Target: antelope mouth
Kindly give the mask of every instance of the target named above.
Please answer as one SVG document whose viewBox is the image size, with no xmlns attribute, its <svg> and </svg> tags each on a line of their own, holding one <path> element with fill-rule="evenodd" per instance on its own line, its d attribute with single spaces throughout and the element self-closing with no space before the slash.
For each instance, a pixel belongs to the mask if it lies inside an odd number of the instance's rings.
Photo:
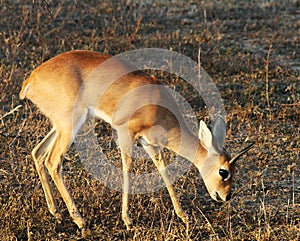
<svg viewBox="0 0 300 241">
<path fill-rule="evenodd" d="M 219 202 L 224 202 L 224 201 L 216 191 L 216 201 Z"/>
<path fill-rule="evenodd" d="M 215 201 L 219 203 L 227 201 L 222 198 L 221 197 L 218 192 L 216 192 L 211 195 L 211 196 Z"/>
</svg>

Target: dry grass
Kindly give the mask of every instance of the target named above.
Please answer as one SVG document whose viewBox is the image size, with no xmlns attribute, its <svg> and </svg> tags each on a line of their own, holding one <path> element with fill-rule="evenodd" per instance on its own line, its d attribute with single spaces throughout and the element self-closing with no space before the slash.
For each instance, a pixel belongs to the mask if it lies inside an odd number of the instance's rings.
<svg viewBox="0 0 300 241">
<path fill-rule="evenodd" d="M 299 114 L 300 97 L 299 40 L 299 1 L 205 1 L 171 1 L 116 1 L 32 1 L 20 0 L 10 4 L 6 1 L 0 1 L 0 57 L 0 83 L 1 87 L 0 132 L 0 240 L 82 240 L 80 232 L 70 219 L 65 206 L 57 191 L 55 195 L 66 219 L 60 225 L 48 212 L 43 192 L 30 155 L 31 150 L 50 128 L 49 122 L 37 112 L 32 104 L 19 102 L 18 95 L 23 79 L 38 65 L 61 52 L 73 49 L 87 49 L 114 54 L 145 47 L 172 49 L 197 60 L 199 46 L 201 50 L 201 63 L 217 84 L 225 103 L 229 130 L 227 147 L 233 152 L 245 145 L 245 140 L 257 141 L 257 146 L 238 164 L 233 197 L 230 203 L 219 205 L 210 200 L 196 171 L 192 167 L 175 185 L 183 206 L 191 218 L 191 226 L 188 237 L 185 231 L 185 226 L 175 214 L 166 190 L 152 194 L 131 196 L 131 215 L 136 227 L 131 231 L 126 231 L 120 215 L 121 194 L 109 189 L 91 177 L 77 157 L 73 149 L 68 152 L 64 168 L 65 180 L 82 213 L 86 218 L 91 233 L 90 240 L 198 240 L 299 240 L 300 227 Z M 199 99 L 192 98 L 187 87 L 179 85 L 175 78 L 167 80 L 182 92 L 195 108 L 198 118 L 206 115 L 199 112 Z M 103 140 L 108 142 L 110 138 L 110 127 L 101 127 Z M 107 154 L 116 161 L 119 156 L 117 151 L 113 150 Z M 146 163 L 140 163 L 142 169 Z"/>
</svg>

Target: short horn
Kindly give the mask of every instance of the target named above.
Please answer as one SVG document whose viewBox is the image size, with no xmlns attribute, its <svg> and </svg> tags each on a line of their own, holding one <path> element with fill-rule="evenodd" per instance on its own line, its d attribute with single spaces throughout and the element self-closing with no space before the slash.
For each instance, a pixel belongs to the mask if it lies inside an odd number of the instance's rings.
<svg viewBox="0 0 300 241">
<path fill-rule="evenodd" d="M 232 164 L 236 162 L 239 158 L 241 156 L 248 151 L 253 148 L 253 147 L 255 143 L 251 143 L 251 144 L 242 150 L 235 156 L 229 161 L 229 164 Z"/>
</svg>

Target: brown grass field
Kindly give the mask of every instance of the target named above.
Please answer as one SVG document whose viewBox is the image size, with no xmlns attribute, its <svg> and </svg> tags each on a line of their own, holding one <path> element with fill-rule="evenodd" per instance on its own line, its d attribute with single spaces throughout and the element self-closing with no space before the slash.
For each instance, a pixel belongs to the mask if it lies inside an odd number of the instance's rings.
<svg viewBox="0 0 300 241">
<path fill-rule="evenodd" d="M 26 0 L 10 1 L 0 0 L 0 7 L 0 144 L 0 240 L 260 240 L 300 240 L 300 125 L 300 0 L 202 1 L 152 1 L 126 0 L 116 1 Z M 88 49 L 115 55 L 130 50 L 151 47 L 174 50 L 197 61 L 200 47 L 201 64 L 213 79 L 220 92 L 225 105 L 228 130 L 226 147 L 231 153 L 235 153 L 250 142 L 256 141 L 255 148 L 242 157 L 238 163 L 234 181 L 233 198 L 227 203 L 217 204 L 209 196 L 197 171 L 193 166 L 174 184 L 183 207 L 190 219 L 190 229 L 187 234 L 184 223 L 176 216 L 166 188 L 154 193 L 130 196 L 130 214 L 134 224 L 133 230 L 127 231 L 121 217 L 121 193 L 110 189 L 92 177 L 81 162 L 73 146 L 67 154 L 64 163 L 64 179 L 87 223 L 90 233 L 87 238 L 83 238 L 80 231 L 72 221 L 59 193 L 55 190 L 55 197 L 64 217 L 63 223 L 59 223 L 49 213 L 42 188 L 30 152 L 50 129 L 50 123 L 30 101 L 20 101 L 18 95 L 23 81 L 33 69 L 48 59 L 62 52 L 75 49 Z M 199 98 L 195 99 L 186 86 L 174 76 L 156 72 L 158 78 L 177 90 L 191 103 L 199 120 L 209 116 Z M 104 146 L 108 145 L 112 134 L 109 126 L 101 122 L 96 126 Z M 110 149 L 105 154 L 117 164 L 121 164 L 118 149 Z M 146 161 L 140 160 L 135 165 L 136 172 L 149 168 Z M 166 152 L 166 158 L 171 157 L 172 153 Z"/>
</svg>

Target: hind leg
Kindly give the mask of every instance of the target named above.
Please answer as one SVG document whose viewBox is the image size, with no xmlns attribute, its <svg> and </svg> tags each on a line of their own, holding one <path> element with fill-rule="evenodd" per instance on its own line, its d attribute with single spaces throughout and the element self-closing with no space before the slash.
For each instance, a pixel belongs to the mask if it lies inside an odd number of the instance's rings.
<svg viewBox="0 0 300 241">
<path fill-rule="evenodd" d="M 52 189 L 49 180 L 49 175 L 47 171 L 45 169 L 45 163 L 49 157 L 49 154 L 52 148 L 53 143 L 55 139 L 56 133 L 55 127 L 54 126 L 51 130 L 41 142 L 33 149 L 32 154 L 33 159 L 36 167 L 37 172 L 41 181 L 42 187 L 44 191 L 46 200 L 50 213 L 56 217 L 60 222 L 62 218 L 60 212 L 58 211 L 56 203 L 54 199 Z"/>
<path fill-rule="evenodd" d="M 69 192 L 64 183 L 62 173 L 62 163 L 64 155 L 68 149 L 71 142 L 71 137 L 72 129 L 60 129 L 62 128 L 56 130 L 56 137 L 53 144 L 49 157 L 45 163 L 45 165 L 51 176 L 51 177 L 55 184 L 64 201 L 73 220 L 77 225 L 80 229 L 85 227 L 85 223 L 84 219 L 81 216 Z"/>
</svg>

